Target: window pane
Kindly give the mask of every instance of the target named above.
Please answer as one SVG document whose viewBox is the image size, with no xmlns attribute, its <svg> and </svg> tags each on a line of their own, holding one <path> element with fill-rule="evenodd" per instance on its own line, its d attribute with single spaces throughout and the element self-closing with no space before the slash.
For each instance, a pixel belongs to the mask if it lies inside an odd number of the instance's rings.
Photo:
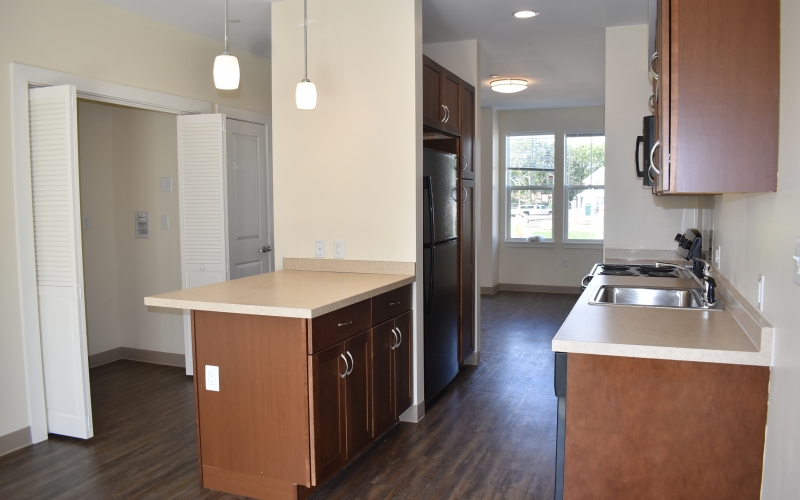
<svg viewBox="0 0 800 500">
<path fill-rule="evenodd" d="M 599 135 L 597 136 L 567 136 L 566 141 L 566 179 L 567 185 L 575 186 L 586 185 L 604 185 L 605 136 Z"/>
<path fill-rule="evenodd" d="M 510 195 L 511 205 L 509 238 L 516 239 L 526 239 L 531 236 L 539 236 L 543 239 L 552 239 L 552 202 L 553 190 L 511 190 Z"/>
<path fill-rule="evenodd" d="M 512 187 L 525 186 L 552 186 L 554 182 L 554 173 L 528 170 L 508 170 L 508 186 Z"/>
<path fill-rule="evenodd" d="M 568 189 L 568 221 L 567 238 L 571 240 L 602 240 L 604 236 L 604 189 Z"/>
<path fill-rule="evenodd" d="M 510 169 L 521 168 L 554 169 L 555 136 L 551 135 L 529 135 L 527 136 L 508 136 L 508 146 L 507 150 L 508 158 L 508 163 L 507 167 Z"/>
</svg>

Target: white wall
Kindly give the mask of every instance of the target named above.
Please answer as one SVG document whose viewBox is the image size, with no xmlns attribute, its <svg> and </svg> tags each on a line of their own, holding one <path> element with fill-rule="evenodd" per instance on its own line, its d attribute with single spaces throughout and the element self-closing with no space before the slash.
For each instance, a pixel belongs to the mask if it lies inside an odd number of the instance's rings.
<svg viewBox="0 0 800 500">
<path fill-rule="evenodd" d="M 89 229 L 83 228 L 84 266 L 87 324 L 90 355 L 121 347 L 183 354 L 183 319 L 179 311 L 143 306 L 143 297 L 181 288 L 180 263 L 180 245 L 178 225 L 177 146 L 176 116 L 168 114 L 81 101 L 79 107 L 81 198 L 82 215 L 89 218 Z M 150 211 L 151 239 L 134 239 L 134 211 Z M 173 192 L 160 192 L 159 177 L 173 178 Z M 169 230 L 161 230 L 160 215 L 170 216 Z"/>
<path fill-rule="evenodd" d="M 581 279 L 590 271 L 593 264 L 602 260 L 602 245 L 570 245 L 562 243 L 563 231 L 562 222 L 564 215 L 564 191 L 554 188 L 553 217 L 553 232 L 555 243 L 505 243 L 507 221 L 505 180 L 506 176 L 506 138 L 509 134 L 532 132 L 550 132 L 555 134 L 555 186 L 563 185 L 564 171 L 563 146 L 566 132 L 575 131 L 602 131 L 604 126 L 604 107 L 590 107 L 499 111 L 499 177 L 500 181 L 499 212 L 499 279 L 501 284 L 512 284 L 579 287 Z M 561 266 L 564 259 L 568 259 L 568 267 Z"/>
<path fill-rule="evenodd" d="M 763 490 L 763 499 L 795 499 L 800 489 L 800 383 L 800 286 L 793 282 L 794 264 L 793 260 L 796 238 L 800 236 L 800 161 L 796 152 L 797 138 L 800 134 L 800 98 L 794 90 L 800 75 L 800 62 L 796 56 L 800 46 L 800 33 L 793 29 L 781 29 L 781 74 L 778 189 L 776 193 L 716 196 L 715 209 L 715 243 L 722 246 L 721 271 L 752 305 L 756 304 L 755 294 L 758 274 L 765 275 L 764 317 L 776 328 L 772 371 L 771 375 Z M 800 21 L 800 0 L 782 0 L 781 5 L 782 27 L 792 26 Z"/>
<path fill-rule="evenodd" d="M 9 63 L 14 62 L 191 98 L 267 113 L 271 110 L 270 77 L 270 61 L 234 50 L 242 69 L 242 82 L 240 91 L 218 91 L 213 87 L 212 68 L 214 57 L 222 52 L 222 44 L 115 8 L 95 0 L 29 0 L 25 1 L 0 2 L 0 97 L 0 115 L 7 118 L 0 121 L 0 231 L 4 236 L 0 241 L 0 315 L 3 319 L 0 331 L 0 379 L 14 382 L 0 385 L 0 437 L 29 426 L 21 311 L 19 267 L 12 156 L 12 134 L 26 131 L 12 131 Z"/>
<path fill-rule="evenodd" d="M 491 288 L 499 284 L 499 179 L 499 146 L 498 111 L 491 108 L 481 108 L 481 115 L 483 119 L 478 133 L 481 138 L 481 174 L 480 178 L 481 192 L 481 235 L 478 244 L 477 259 L 479 264 L 479 284 L 481 288 Z"/>
<path fill-rule="evenodd" d="M 611 249 L 675 250 L 674 236 L 689 227 L 698 227 L 708 237 L 708 223 L 702 222 L 710 220 L 713 201 L 709 196 L 654 196 L 649 189 L 643 189 L 641 179 L 635 176 L 634 151 L 636 137 L 642 134 L 643 117 L 650 114 L 647 102 L 652 90 L 647 69 L 647 24 L 606 28 L 606 51 L 605 120 L 606 142 L 605 235 L 604 248 Z"/>
<path fill-rule="evenodd" d="M 337 2 L 311 0 L 308 4 L 308 76 L 319 92 L 316 110 L 298 111 L 294 99 L 296 85 L 303 77 L 303 1 L 295 0 L 272 3 L 273 71 L 273 174 L 276 269 L 282 269 L 284 257 L 314 257 L 314 241 L 319 238 L 327 241 L 327 258 L 333 258 L 333 240 L 345 240 L 345 259 L 358 260 L 418 262 L 417 276 L 420 281 L 421 193 L 421 0 L 344 0 Z M 415 315 L 415 366 L 422 367 L 422 314 Z M 421 400 L 423 378 L 417 370 L 415 404 Z M 421 304 L 421 293 L 417 293 L 417 305 Z"/>
</svg>

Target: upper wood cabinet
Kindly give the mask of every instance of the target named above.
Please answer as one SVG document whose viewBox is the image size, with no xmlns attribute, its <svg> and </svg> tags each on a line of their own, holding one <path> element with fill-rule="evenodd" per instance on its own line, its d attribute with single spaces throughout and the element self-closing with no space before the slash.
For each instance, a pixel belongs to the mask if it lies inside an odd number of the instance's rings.
<svg viewBox="0 0 800 500">
<path fill-rule="evenodd" d="M 469 179 L 474 179 L 474 156 L 475 130 L 476 121 L 475 116 L 475 88 L 466 82 L 462 82 L 461 97 L 461 133 L 459 163 L 459 177 Z"/>
<path fill-rule="evenodd" d="M 475 243 L 474 220 L 474 190 L 475 182 L 471 180 L 459 180 L 460 191 L 459 218 L 459 299 L 460 315 L 459 328 L 460 332 L 459 339 L 459 362 L 463 362 L 467 357 L 475 351 L 474 335 L 475 327 L 474 323 L 475 311 L 474 301 L 476 292 L 474 254 Z"/>
<path fill-rule="evenodd" d="M 653 156 L 655 191 L 659 194 L 765 192 L 777 190 L 780 32 L 780 0 L 763 0 L 755 9 L 752 2 L 741 0 L 658 0 L 657 37 L 657 55 L 653 62 L 655 91 L 657 96 L 655 108 L 657 141 Z"/>
<path fill-rule="evenodd" d="M 461 117 L 462 93 L 462 80 L 428 57 L 423 56 L 423 125 L 459 137 L 462 133 Z"/>
</svg>

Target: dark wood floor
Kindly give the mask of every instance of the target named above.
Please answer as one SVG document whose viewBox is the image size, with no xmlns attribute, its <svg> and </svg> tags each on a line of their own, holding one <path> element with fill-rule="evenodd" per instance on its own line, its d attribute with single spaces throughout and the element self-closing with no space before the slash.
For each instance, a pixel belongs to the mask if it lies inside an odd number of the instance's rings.
<svg viewBox="0 0 800 500">
<path fill-rule="evenodd" d="M 556 402 L 553 392 L 553 356 L 549 343 L 575 302 L 578 295 L 502 292 L 482 299 L 482 335 L 481 366 L 465 368 L 429 409 L 420 424 L 399 424 L 385 438 L 314 495 L 314 500 L 406 498 L 443 499 L 552 499 L 554 478 Z M 142 498 L 175 499 L 228 499 L 241 498 L 200 488 L 198 484 L 192 384 L 181 369 L 127 361 L 121 361 L 90 370 L 96 436 L 87 442 L 55 436 L 46 441 L 0 458 L 0 499 Z"/>
</svg>

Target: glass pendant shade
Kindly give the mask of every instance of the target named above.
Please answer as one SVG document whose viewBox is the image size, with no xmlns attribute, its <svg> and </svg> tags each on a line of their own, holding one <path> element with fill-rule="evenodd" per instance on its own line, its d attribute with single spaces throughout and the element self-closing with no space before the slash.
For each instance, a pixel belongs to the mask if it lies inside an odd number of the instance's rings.
<svg viewBox="0 0 800 500">
<path fill-rule="evenodd" d="M 239 85 L 240 75 L 238 60 L 236 57 L 229 54 L 223 54 L 216 57 L 214 64 L 213 73 L 215 88 L 223 90 L 230 90 L 237 89 Z"/>
<path fill-rule="evenodd" d="M 299 82 L 296 88 L 296 104 L 298 109 L 303 110 L 313 110 L 316 106 L 317 96 L 315 84 L 305 78 L 303 81 Z"/>
</svg>

